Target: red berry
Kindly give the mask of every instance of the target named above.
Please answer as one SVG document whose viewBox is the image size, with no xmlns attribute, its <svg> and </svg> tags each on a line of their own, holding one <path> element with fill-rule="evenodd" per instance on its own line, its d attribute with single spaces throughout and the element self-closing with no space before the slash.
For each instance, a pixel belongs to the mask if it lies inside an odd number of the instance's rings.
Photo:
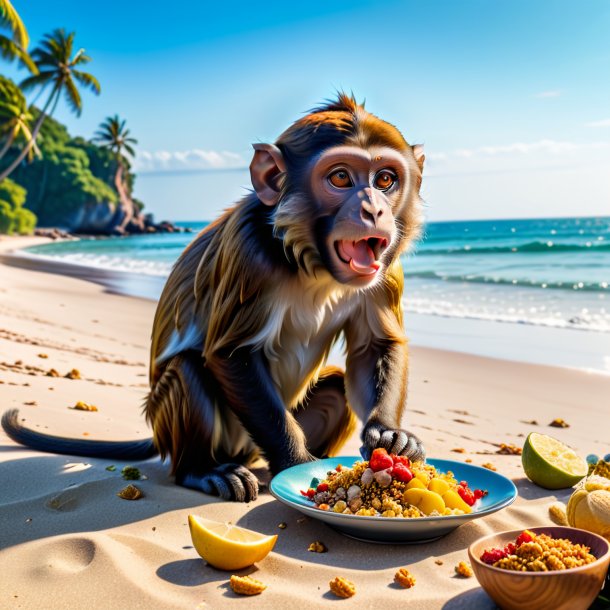
<svg viewBox="0 0 610 610">
<path fill-rule="evenodd" d="M 320 482 L 322 483 L 319 483 L 316 490 L 317 492 L 321 492 L 328 491 L 329 486 L 328 483 L 324 482 Z"/>
<path fill-rule="evenodd" d="M 516 542 L 516 546 L 518 547 L 522 544 L 526 542 L 531 542 L 534 538 L 534 534 L 528 530 L 525 530 L 517 537 Z"/>
<path fill-rule="evenodd" d="M 483 490 L 479 489 L 475 489 L 473 493 L 476 500 L 477 500 L 487 495 L 487 492 Z"/>
<path fill-rule="evenodd" d="M 468 487 L 468 485 L 467 481 L 463 480 L 459 482 L 459 485 L 462 487 Z"/>
<path fill-rule="evenodd" d="M 312 500 L 316 492 L 316 490 L 312 488 L 310 488 L 306 491 L 300 490 L 300 493 L 304 496 L 311 500 Z"/>
<path fill-rule="evenodd" d="M 505 551 L 506 555 L 510 555 L 515 554 L 516 549 L 516 545 L 513 543 L 508 543 L 504 548 L 504 553 Z"/>
<path fill-rule="evenodd" d="M 405 483 L 410 481 L 414 476 L 411 470 L 405 465 L 401 463 L 396 463 L 393 468 L 391 473 L 397 480 Z"/>
<path fill-rule="evenodd" d="M 341 466 L 343 465 L 339 464 L 335 467 L 335 469 L 337 472 L 341 472 L 343 467 Z"/>
<path fill-rule="evenodd" d="M 486 550 L 480 557 L 481 561 L 487 564 L 492 565 L 496 562 L 506 557 L 508 555 L 504 549 L 495 548 L 495 549 Z"/>
<path fill-rule="evenodd" d="M 460 485 L 457 489 L 458 493 L 464 502 L 470 506 L 474 505 L 475 501 L 475 497 L 472 491 L 468 487 L 464 487 Z"/>
<path fill-rule="evenodd" d="M 409 459 L 406 456 L 400 455 L 391 454 L 392 459 L 394 464 L 401 464 L 407 467 L 410 467 L 411 463 Z"/>
<path fill-rule="evenodd" d="M 375 472 L 393 467 L 393 461 L 391 457 L 384 448 L 378 448 L 373 451 L 369 463 L 369 467 Z"/>
</svg>

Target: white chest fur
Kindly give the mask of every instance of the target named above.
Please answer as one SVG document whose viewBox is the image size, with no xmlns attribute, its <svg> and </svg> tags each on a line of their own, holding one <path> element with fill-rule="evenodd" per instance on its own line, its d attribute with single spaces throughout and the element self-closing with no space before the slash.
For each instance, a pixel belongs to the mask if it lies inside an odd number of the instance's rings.
<svg viewBox="0 0 610 610">
<path fill-rule="evenodd" d="M 257 343 L 262 347 L 269 362 L 271 373 L 278 391 L 286 406 L 295 407 L 302 401 L 311 385 L 315 383 L 331 348 L 356 304 L 355 293 L 337 289 L 335 285 L 318 282 L 296 282 L 287 289 L 283 287 L 280 298 L 269 304 L 269 316 L 264 328 L 252 343 Z"/>
</svg>

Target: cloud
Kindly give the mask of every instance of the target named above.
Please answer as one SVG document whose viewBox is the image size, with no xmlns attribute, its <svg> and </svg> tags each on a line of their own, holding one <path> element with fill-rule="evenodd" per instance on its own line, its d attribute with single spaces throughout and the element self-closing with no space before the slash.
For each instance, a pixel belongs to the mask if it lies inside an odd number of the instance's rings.
<svg viewBox="0 0 610 610">
<path fill-rule="evenodd" d="M 610 127 L 610 117 L 609 119 L 605 119 L 586 123 L 585 126 L 594 128 L 603 127 Z"/>
<path fill-rule="evenodd" d="M 248 167 L 246 161 L 237 153 L 225 151 L 204 150 L 198 148 L 185 151 L 138 151 L 133 164 L 135 170 L 143 173 L 224 169 L 235 169 Z"/>
<path fill-rule="evenodd" d="M 518 142 L 502 145 L 486 145 L 470 149 L 460 148 L 448 153 L 442 152 L 433 153 L 436 160 L 447 160 L 451 158 L 469 158 L 477 156 L 483 156 L 488 157 L 504 155 L 515 155 L 519 156 L 539 153 L 557 155 L 589 149 L 602 149 L 610 147 L 610 142 L 577 143 L 566 141 L 560 141 L 549 139 L 544 139 L 532 142 Z"/>
<path fill-rule="evenodd" d="M 535 99 L 536 98 L 553 98 L 558 97 L 562 94 L 559 90 L 548 90 L 550 91 L 545 91 L 534 94 Z"/>
<path fill-rule="evenodd" d="M 428 176 L 469 174 L 473 172 L 482 173 L 494 173 L 510 171 L 532 171 L 551 167 L 558 168 L 572 168 L 609 162 L 610 158 L 610 141 L 584 142 L 563 141 L 551 139 L 542 139 L 530 142 L 515 142 L 506 144 L 486 145 L 470 148 L 461 148 L 448 151 L 430 151 L 425 157 L 431 161 L 428 171 Z"/>
</svg>

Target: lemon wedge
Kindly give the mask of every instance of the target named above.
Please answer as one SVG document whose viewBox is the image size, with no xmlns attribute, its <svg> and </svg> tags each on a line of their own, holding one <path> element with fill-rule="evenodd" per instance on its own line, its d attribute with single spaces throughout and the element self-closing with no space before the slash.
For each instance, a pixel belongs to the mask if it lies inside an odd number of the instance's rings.
<svg viewBox="0 0 610 610">
<path fill-rule="evenodd" d="M 246 567 L 265 558 L 273 548 L 277 539 L 277 535 L 269 536 L 230 524 L 209 520 L 192 515 L 188 515 L 188 521 L 193 544 L 198 554 L 212 566 L 224 570 L 238 570 Z"/>
</svg>

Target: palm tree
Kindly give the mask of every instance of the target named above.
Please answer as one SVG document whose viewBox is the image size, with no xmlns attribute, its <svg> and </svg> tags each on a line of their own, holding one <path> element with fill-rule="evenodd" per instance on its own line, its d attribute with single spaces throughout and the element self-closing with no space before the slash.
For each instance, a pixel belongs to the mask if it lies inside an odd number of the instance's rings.
<svg viewBox="0 0 610 610">
<path fill-rule="evenodd" d="M 95 94 L 99 94 L 101 89 L 98 81 L 94 76 L 75 68 L 92 60 L 81 47 L 72 57 L 75 32 L 67 34 L 63 28 L 54 30 L 51 34 L 47 34 L 39 47 L 32 52 L 32 57 L 36 62 L 40 72 L 27 78 L 21 83 L 22 89 L 26 91 L 38 86 L 46 87 L 51 84 L 51 92 L 32 131 L 32 137 L 11 164 L 0 173 L 0 182 L 12 172 L 26 156 L 34 144 L 45 118 L 53 113 L 63 91 L 67 105 L 79 117 L 82 110 L 82 101 L 76 83 L 91 89 Z"/>
<path fill-rule="evenodd" d="M 20 17 L 9 0 L 0 0 L 0 26 L 8 27 L 12 32 L 12 39 L 0 34 L 0 55 L 4 58 L 10 60 L 17 58 L 30 72 L 36 75 L 38 71 L 36 66 L 26 51 L 29 41 L 28 35 L 24 25 Z"/>
<path fill-rule="evenodd" d="M 130 130 L 125 128 L 126 121 L 120 119 L 117 114 L 112 117 L 107 117 L 101 124 L 92 141 L 109 150 L 113 153 L 117 165 L 114 180 L 120 201 L 120 207 L 116 219 L 116 230 L 120 233 L 124 233 L 128 224 L 138 218 L 138 211 L 129 193 L 125 183 L 124 176 L 126 169 L 125 165 L 124 152 L 134 157 L 135 153 L 133 146 L 137 144 L 137 140 L 129 136 Z"/>
<path fill-rule="evenodd" d="M 33 118 L 28 110 L 26 101 L 21 91 L 10 79 L 0 76 L 0 141 L 5 140 L 0 149 L 0 159 L 5 155 L 15 141 L 21 137 L 25 139 L 26 145 L 32 138 L 32 134 L 30 129 L 30 125 Z M 40 154 L 35 142 L 29 152 L 30 160 L 34 154 Z"/>
</svg>

